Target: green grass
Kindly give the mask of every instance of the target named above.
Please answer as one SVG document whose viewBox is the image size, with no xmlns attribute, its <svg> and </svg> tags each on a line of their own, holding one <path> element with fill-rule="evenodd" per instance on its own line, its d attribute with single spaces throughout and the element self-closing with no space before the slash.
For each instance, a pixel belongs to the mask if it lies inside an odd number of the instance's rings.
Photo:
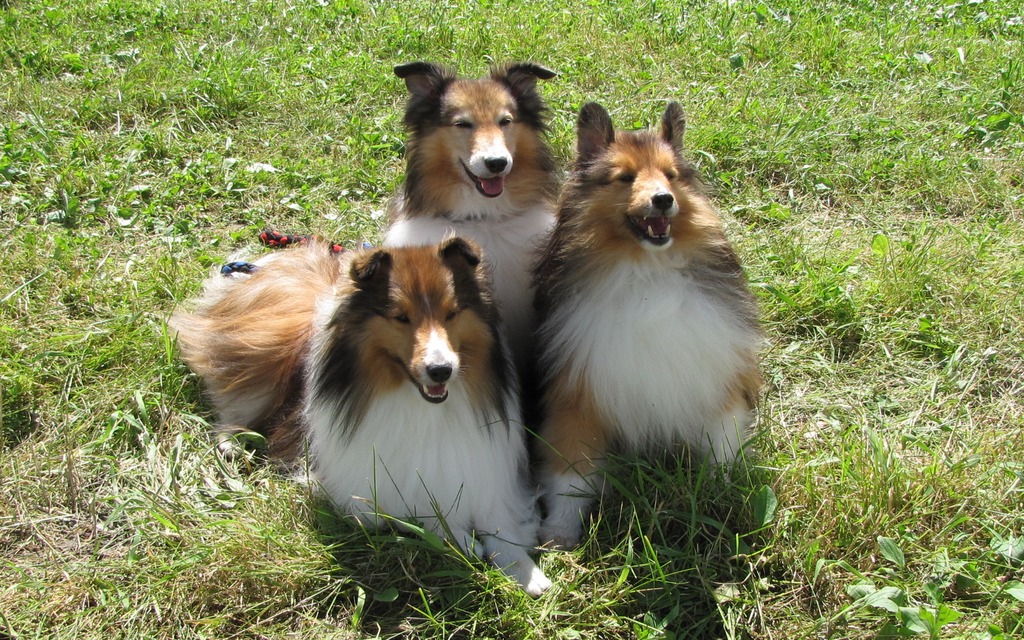
<svg viewBox="0 0 1024 640">
<path fill-rule="evenodd" d="M 1024 2 L 981 0 L 957 3 L 535 2 L 106 0 L 95 3 L 0 1 L 0 541 L 0 638 L 356 638 L 360 637 L 729 638 L 1024 637 L 1024 50 Z M 570 160 L 576 109 L 589 99 L 604 103 L 623 128 L 654 123 L 669 98 L 685 105 L 690 153 L 711 187 L 762 304 L 769 340 L 759 429 L 743 464 L 723 475 L 690 460 L 618 461 L 611 475 L 615 487 L 578 551 L 546 554 L 541 562 L 556 586 L 533 601 L 480 562 L 466 560 L 429 537 L 359 530 L 331 512 L 305 489 L 256 461 L 222 462 L 212 448 L 200 384 L 179 361 L 164 322 L 174 307 L 194 294 L 209 268 L 240 248 L 253 248 L 262 225 L 317 233 L 347 243 L 381 240 L 384 203 L 402 179 L 404 87 L 389 69 L 413 58 L 446 62 L 476 76 L 491 62 L 530 58 L 561 72 L 541 89 L 552 108 L 551 141 L 562 164 Z"/>
</svg>

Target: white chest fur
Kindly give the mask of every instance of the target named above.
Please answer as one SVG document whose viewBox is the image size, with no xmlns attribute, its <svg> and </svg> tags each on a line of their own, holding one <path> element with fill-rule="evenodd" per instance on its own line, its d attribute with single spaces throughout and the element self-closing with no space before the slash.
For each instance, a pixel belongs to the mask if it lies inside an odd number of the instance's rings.
<svg viewBox="0 0 1024 640">
<path fill-rule="evenodd" d="M 416 518 L 435 531 L 443 533 L 439 514 L 457 537 L 479 527 L 498 526 L 510 516 L 490 517 L 499 502 L 505 502 L 502 511 L 525 518 L 519 472 L 526 455 L 519 427 L 508 429 L 493 416 L 479 416 L 465 397 L 465 389 L 458 381 L 450 385 L 450 398 L 437 406 L 425 403 L 413 385 L 405 385 L 375 401 L 360 425 L 345 435 L 332 408 L 315 402 L 306 410 L 310 428 L 310 448 L 317 480 L 336 505 L 370 524 L 379 524 L 377 513 Z"/>
<path fill-rule="evenodd" d="M 542 366 L 553 371 L 568 365 L 571 379 L 583 381 L 608 425 L 626 447 L 644 449 L 654 444 L 683 443 L 707 447 L 708 434 L 722 429 L 728 421 L 746 422 L 746 412 L 726 406 L 730 386 L 750 362 L 750 355 L 759 348 L 761 337 L 691 278 L 658 255 L 641 264 L 623 264 L 603 274 L 589 276 L 568 300 L 562 300 L 541 329 L 548 346 Z M 717 442 L 719 436 L 711 435 L 712 450 L 734 448 L 734 435 L 726 446 Z"/>
</svg>

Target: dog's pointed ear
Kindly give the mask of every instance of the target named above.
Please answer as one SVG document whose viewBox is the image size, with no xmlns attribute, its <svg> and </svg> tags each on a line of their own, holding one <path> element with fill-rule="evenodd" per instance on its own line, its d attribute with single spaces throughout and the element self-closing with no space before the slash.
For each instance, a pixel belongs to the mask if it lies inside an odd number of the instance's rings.
<svg viewBox="0 0 1024 640">
<path fill-rule="evenodd" d="M 535 90 L 537 80 L 548 80 L 557 76 L 556 72 L 540 65 L 529 62 L 517 62 L 491 70 L 491 78 L 508 86 L 515 98 L 520 99 L 525 95 Z"/>
<path fill-rule="evenodd" d="M 473 242 L 461 237 L 455 236 L 444 241 L 439 245 L 438 253 L 443 262 L 450 268 L 467 268 L 474 269 L 481 263 L 480 250 Z"/>
<path fill-rule="evenodd" d="M 662 118 L 661 127 L 661 137 L 678 153 L 682 153 L 683 147 L 683 139 L 686 123 L 685 115 L 680 105 L 676 102 L 672 101 L 667 106 Z"/>
<path fill-rule="evenodd" d="M 350 268 L 350 277 L 357 287 L 364 289 L 369 288 L 382 282 L 387 282 L 392 263 L 392 256 L 386 249 L 377 249 L 363 252 L 353 258 Z"/>
<path fill-rule="evenodd" d="M 455 79 L 455 74 L 447 69 L 433 63 L 420 61 L 415 61 L 394 66 L 394 74 L 405 81 L 408 91 L 415 96 L 439 96 L 443 91 L 446 85 Z"/>
<path fill-rule="evenodd" d="M 511 94 L 517 105 L 517 120 L 537 130 L 542 130 L 546 128 L 546 118 L 547 110 L 542 98 L 536 88 L 537 81 L 551 79 L 557 75 L 554 71 L 533 63 L 525 62 L 518 62 L 491 69 L 490 79 L 503 85 Z"/>
<path fill-rule="evenodd" d="M 456 297 L 461 307 L 472 307 L 486 318 L 496 318 L 497 311 L 494 307 L 489 278 L 483 266 L 481 249 L 474 243 L 461 237 L 452 237 L 442 242 L 438 248 L 438 254 L 442 262 L 452 273 Z"/>
<path fill-rule="evenodd" d="M 615 136 L 613 124 L 610 116 L 603 106 L 593 101 L 584 105 L 580 111 L 577 124 L 577 149 L 578 161 L 582 163 L 590 162 L 597 156 L 603 152 L 614 142 Z"/>
</svg>

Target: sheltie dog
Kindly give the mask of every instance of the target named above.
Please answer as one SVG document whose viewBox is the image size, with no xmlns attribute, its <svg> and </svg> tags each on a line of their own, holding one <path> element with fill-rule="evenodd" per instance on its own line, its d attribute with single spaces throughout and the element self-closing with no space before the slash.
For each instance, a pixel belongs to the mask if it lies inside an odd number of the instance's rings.
<svg viewBox="0 0 1024 640">
<path fill-rule="evenodd" d="M 238 431 L 256 431 L 267 437 L 270 454 L 293 464 L 307 451 L 314 480 L 338 508 L 372 527 L 396 519 L 412 519 L 464 549 L 489 559 L 532 595 L 540 595 L 551 583 L 527 553 L 536 543 L 538 519 L 526 476 L 526 449 L 517 398 L 517 380 L 499 329 L 499 318 L 477 246 L 460 238 L 451 238 L 437 245 L 332 254 L 325 245 L 316 244 L 265 256 L 241 272 L 212 276 L 193 313 L 177 313 L 172 319 L 184 360 L 202 377 L 216 409 L 222 439 Z"/>
<path fill-rule="evenodd" d="M 568 548 L 578 543 L 592 495 L 602 487 L 599 471 L 606 453 L 612 448 L 643 454 L 689 446 L 722 463 L 736 456 L 752 418 L 760 383 L 758 353 L 762 340 L 757 307 L 738 260 L 692 166 L 683 157 L 684 114 L 674 101 L 664 112 L 660 131 L 616 132 L 608 112 L 595 102 L 583 106 L 578 118 L 578 157 L 561 195 L 557 223 L 535 271 L 539 359 L 542 381 L 539 475 L 546 509 L 540 540 Z"/>
<path fill-rule="evenodd" d="M 552 228 L 558 183 L 554 160 L 546 140 L 546 108 L 536 89 L 537 81 L 555 77 L 554 71 L 532 63 L 515 63 L 492 69 L 488 77 L 480 79 L 459 79 L 452 71 L 428 62 L 412 62 L 395 67 L 394 73 L 404 80 L 410 93 L 403 122 L 409 133 L 405 182 L 400 192 L 389 204 L 390 221 L 384 240 L 385 247 L 435 243 L 455 233 L 481 245 L 493 274 L 494 291 L 502 311 L 505 328 L 517 364 L 523 364 L 533 327 L 531 272 L 534 256 Z"/>
</svg>

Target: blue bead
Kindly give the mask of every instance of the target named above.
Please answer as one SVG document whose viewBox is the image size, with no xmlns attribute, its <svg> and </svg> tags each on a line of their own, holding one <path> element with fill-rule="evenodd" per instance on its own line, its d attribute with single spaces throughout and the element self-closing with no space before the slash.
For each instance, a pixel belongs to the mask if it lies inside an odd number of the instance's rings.
<svg viewBox="0 0 1024 640">
<path fill-rule="evenodd" d="M 234 273 L 238 272 L 250 274 L 257 270 L 257 265 L 242 261 L 238 261 L 234 262 L 228 263 L 221 267 L 220 272 L 223 275 L 228 276 Z"/>
</svg>

